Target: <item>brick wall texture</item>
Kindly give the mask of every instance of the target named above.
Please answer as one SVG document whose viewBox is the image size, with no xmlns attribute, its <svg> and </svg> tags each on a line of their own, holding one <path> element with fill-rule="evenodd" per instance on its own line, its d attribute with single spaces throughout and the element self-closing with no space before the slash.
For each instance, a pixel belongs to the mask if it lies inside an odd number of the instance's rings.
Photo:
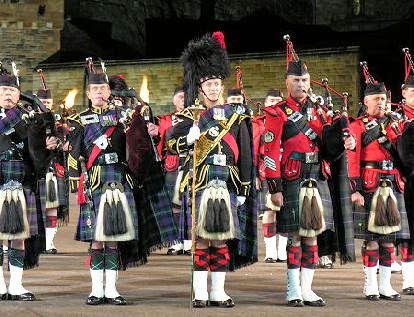
<svg viewBox="0 0 414 317">
<path fill-rule="evenodd" d="M 144 75 L 148 76 L 148 86 L 150 93 L 150 103 L 155 113 L 159 114 L 168 112 L 173 109 L 171 103 L 173 89 L 182 81 L 182 65 L 175 59 L 161 59 L 157 60 L 133 61 L 106 61 L 108 75 L 123 74 L 129 86 L 139 91 Z M 360 83 L 359 72 L 359 54 L 357 46 L 339 49 L 329 49 L 298 52 L 302 59 L 306 61 L 312 78 L 316 80 L 327 77 L 331 86 L 341 92 L 346 91 L 351 94 L 354 106 L 358 104 Z M 254 55 L 230 56 L 232 75 L 225 82 L 226 89 L 235 85 L 235 65 L 241 65 L 245 90 L 249 97 L 255 101 L 262 101 L 267 91 L 271 87 L 281 88 L 286 96 L 285 77 L 285 56 L 283 51 L 272 55 Z M 80 92 L 75 100 L 75 105 L 78 110 L 82 109 L 83 73 L 83 62 L 74 64 L 55 64 L 41 65 L 47 79 L 48 84 L 54 93 L 55 102 L 58 102 L 64 98 L 70 89 L 77 88 Z M 37 73 L 33 73 L 33 90 L 35 91 L 41 86 Z"/>
</svg>

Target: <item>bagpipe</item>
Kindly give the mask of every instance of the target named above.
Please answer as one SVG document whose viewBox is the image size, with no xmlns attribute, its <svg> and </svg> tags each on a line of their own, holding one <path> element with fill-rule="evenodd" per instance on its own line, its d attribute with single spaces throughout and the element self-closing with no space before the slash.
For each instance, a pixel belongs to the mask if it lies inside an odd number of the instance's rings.
<svg viewBox="0 0 414 317">
<path fill-rule="evenodd" d="M 236 83 L 236 87 L 240 90 L 244 100 L 244 103 L 249 105 L 253 108 L 251 109 L 257 109 L 257 111 L 260 115 L 261 103 L 262 102 L 256 102 L 249 97 L 246 93 L 243 82 L 242 77 L 242 73 L 240 65 L 237 65 L 235 69 Z"/>
</svg>

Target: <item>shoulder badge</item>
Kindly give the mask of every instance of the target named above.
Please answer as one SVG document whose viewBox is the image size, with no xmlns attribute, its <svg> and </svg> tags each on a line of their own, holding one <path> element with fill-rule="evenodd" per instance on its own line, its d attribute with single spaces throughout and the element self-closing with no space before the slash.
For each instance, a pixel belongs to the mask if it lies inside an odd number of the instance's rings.
<svg viewBox="0 0 414 317">
<path fill-rule="evenodd" d="M 265 143 L 270 143 L 274 140 L 274 136 L 273 132 L 269 131 L 265 134 L 265 139 L 264 137 Z"/>
</svg>

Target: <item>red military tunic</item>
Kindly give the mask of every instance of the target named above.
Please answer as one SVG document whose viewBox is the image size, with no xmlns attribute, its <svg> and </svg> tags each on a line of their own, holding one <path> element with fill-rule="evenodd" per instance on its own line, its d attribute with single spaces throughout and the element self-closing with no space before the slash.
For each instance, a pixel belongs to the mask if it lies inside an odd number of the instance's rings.
<svg viewBox="0 0 414 317">
<path fill-rule="evenodd" d="M 254 166 L 256 167 L 257 175 L 261 181 L 265 180 L 264 165 L 263 156 L 264 158 L 264 148 L 263 139 L 265 131 L 265 116 L 257 116 L 252 118 L 253 140 L 253 153 L 254 157 L 253 158 Z"/>
<path fill-rule="evenodd" d="M 269 188 L 270 193 L 274 193 L 282 191 L 281 182 L 282 178 L 288 180 L 294 180 L 300 178 L 300 169 L 301 161 L 289 158 L 294 152 L 309 156 L 313 153 L 319 153 L 320 150 L 317 141 L 311 139 L 302 131 L 291 137 L 284 140 L 282 137 L 285 125 L 288 121 L 288 117 L 301 110 L 302 106 L 307 100 L 307 99 L 301 104 L 289 96 L 286 100 L 281 102 L 274 106 L 263 108 L 266 115 L 266 120 L 265 124 L 266 132 L 264 140 L 264 159 L 265 173 Z M 315 108 L 310 108 L 311 112 L 307 113 L 311 119 L 307 121 L 310 128 L 316 133 L 319 140 L 322 139 L 322 131 L 324 123 L 331 121 L 324 112 L 322 115 L 325 122 L 322 121 Z"/>
<path fill-rule="evenodd" d="M 408 120 L 414 119 L 414 109 L 408 106 L 409 105 L 404 105 L 403 107 L 403 111 L 405 115 Z"/>
<path fill-rule="evenodd" d="M 394 165 L 392 154 L 380 144 L 379 140 L 375 140 L 364 147 L 363 135 L 370 127 L 375 128 L 377 120 L 374 117 L 368 116 L 358 118 L 350 124 L 351 133 L 356 138 L 356 147 L 354 151 L 347 150 L 349 175 L 351 182 L 351 186 L 352 192 L 363 190 L 369 192 L 375 191 L 379 185 L 379 174 L 391 174 L 396 176 L 397 185 L 403 190 L 404 184 L 397 169 Z M 395 121 L 391 121 L 384 124 L 385 131 L 385 135 L 394 147 L 397 139 L 403 130 L 404 126 L 402 122 Z M 372 164 L 366 163 L 371 161 Z"/>
<path fill-rule="evenodd" d="M 169 114 L 165 115 L 159 117 L 159 131 L 160 141 L 157 146 L 158 153 L 161 159 L 164 160 L 164 167 L 167 172 L 176 171 L 179 166 L 179 155 L 172 155 L 167 152 L 165 140 L 166 138 L 166 134 L 173 125 L 177 123 L 177 119 L 174 112 Z"/>
</svg>

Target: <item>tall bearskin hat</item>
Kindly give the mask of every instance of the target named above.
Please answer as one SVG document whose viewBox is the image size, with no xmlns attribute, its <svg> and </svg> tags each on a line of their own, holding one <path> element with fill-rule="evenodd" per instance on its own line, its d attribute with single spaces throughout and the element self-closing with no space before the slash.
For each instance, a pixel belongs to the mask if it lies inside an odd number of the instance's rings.
<svg viewBox="0 0 414 317">
<path fill-rule="evenodd" d="M 128 90 L 128 86 L 122 75 L 115 75 L 109 77 L 109 85 L 111 90 L 122 91 Z"/>
<path fill-rule="evenodd" d="M 3 65 L 0 61 L 0 86 L 7 86 L 16 88 L 20 90 L 20 84 L 19 80 L 18 69 L 17 70 L 16 65 L 13 61 L 11 62 L 13 74 L 7 71 L 7 69 L 3 67 Z"/>
<path fill-rule="evenodd" d="M 222 32 L 216 32 L 212 34 L 207 34 L 196 40 L 191 40 L 181 56 L 181 62 L 183 63 L 184 71 L 185 102 L 185 106 L 191 106 L 194 102 L 198 95 L 199 88 L 202 83 L 210 79 L 216 79 L 214 78 L 225 79 L 229 73 L 229 61 L 224 40 L 224 36 Z"/>
</svg>

